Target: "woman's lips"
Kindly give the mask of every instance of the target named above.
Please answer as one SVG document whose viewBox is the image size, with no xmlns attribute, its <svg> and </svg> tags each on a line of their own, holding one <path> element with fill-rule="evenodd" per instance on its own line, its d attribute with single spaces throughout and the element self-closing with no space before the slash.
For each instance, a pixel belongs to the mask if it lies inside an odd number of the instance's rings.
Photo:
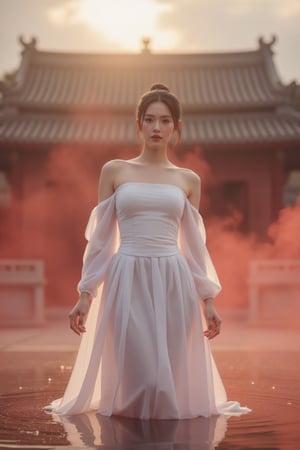
<svg viewBox="0 0 300 450">
<path fill-rule="evenodd" d="M 151 139 L 154 140 L 161 140 L 162 138 L 162 137 L 158 135 L 155 135 L 151 136 Z"/>
</svg>

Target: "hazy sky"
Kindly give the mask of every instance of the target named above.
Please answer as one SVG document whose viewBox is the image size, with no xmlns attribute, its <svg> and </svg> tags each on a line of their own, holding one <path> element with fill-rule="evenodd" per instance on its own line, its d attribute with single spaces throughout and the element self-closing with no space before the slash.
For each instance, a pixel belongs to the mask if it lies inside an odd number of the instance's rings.
<svg viewBox="0 0 300 450">
<path fill-rule="evenodd" d="M 20 58 L 20 45 L 17 38 L 22 33 L 27 40 L 34 35 L 38 38 L 38 48 L 47 50 L 105 52 L 126 51 L 138 52 L 141 47 L 141 38 L 148 34 L 152 40 L 152 52 L 185 52 L 234 51 L 257 48 L 257 36 L 264 35 L 268 41 L 274 32 L 279 38 L 274 47 L 276 55 L 275 60 L 279 74 L 285 83 L 295 79 L 300 82 L 300 0 L 77 0 L 0 0 L 0 75 L 18 66 Z"/>
</svg>

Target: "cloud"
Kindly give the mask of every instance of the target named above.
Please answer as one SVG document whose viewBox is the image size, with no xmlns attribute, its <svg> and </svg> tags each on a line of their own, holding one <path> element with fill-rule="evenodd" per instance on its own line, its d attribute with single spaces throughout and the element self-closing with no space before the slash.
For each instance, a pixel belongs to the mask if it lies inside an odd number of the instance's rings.
<svg viewBox="0 0 300 450">
<path fill-rule="evenodd" d="M 288 0 L 284 2 L 280 0 L 266 0 L 262 3 L 261 0 L 229 0 L 227 4 L 228 12 L 233 15 L 241 16 L 251 14 L 258 14 L 263 10 L 268 12 L 275 17 L 284 18 L 289 18 L 295 15 L 299 16 L 300 12 L 300 4 L 298 0 Z"/>
<path fill-rule="evenodd" d="M 17 68 L 19 64 L 19 55 L 21 50 L 21 46 L 18 42 L 18 36 L 22 34 L 29 40 L 32 36 L 36 36 L 38 41 L 38 48 L 49 50 L 77 52 L 99 52 L 110 49 L 117 50 L 121 48 L 118 44 L 110 42 L 105 36 L 92 30 L 86 25 L 82 23 L 72 23 L 69 22 L 62 24 L 59 19 L 59 13 L 56 11 L 56 22 L 50 19 L 49 14 L 50 10 L 58 11 L 58 8 L 71 3 L 70 0 L 28 0 L 20 2 L 20 0 L 0 0 L 0 78 L 4 72 Z M 70 7 L 63 12 L 72 16 L 72 8 Z M 72 0 L 74 5 L 81 0 Z"/>
<path fill-rule="evenodd" d="M 299 51 L 300 41 L 299 25 L 300 21 L 300 4 L 298 0 L 287 0 L 283 2 L 279 0 L 229 0 L 225 2 L 221 0 L 186 0 L 183 5 L 182 0 L 157 0 L 158 2 L 172 5 L 172 10 L 161 14 L 159 23 L 161 27 L 167 30 L 177 30 L 179 46 L 189 52 L 216 51 L 230 51 L 251 49 L 255 48 L 257 37 L 262 35 L 268 38 L 275 33 L 279 38 L 274 50 L 278 53 L 279 71 L 284 77 L 285 82 L 300 76 L 300 64 L 296 61 L 295 54 Z"/>
<path fill-rule="evenodd" d="M 62 2 L 56 6 L 52 5 L 47 9 L 47 14 L 51 22 L 55 24 L 62 25 L 62 26 L 70 23 L 73 24 L 78 22 L 78 11 L 80 4 L 78 0 L 69 0 L 64 3 Z"/>
<path fill-rule="evenodd" d="M 156 32 L 151 35 L 154 51 L 195 52 L 235 51 L 255 48 L 257 36 L 263 35 L 268 38 L 275 33 L 279 38 L 278 43 L 274 46 L 277 56 L 275 60 L 284 83 L 300 77 L 300 61 L 295 56 L 299 53 L 300 41 L 299 25 L 300 21 L 300 0 L 225 0 L 184 0 L 149 0 L 152 4 L 156 4 L 156 14 L 153 19 Z M 40 48 L 69 51 L 86 51 L 93 52 L 124 50 L 121 39 L 117 40 L 103 32 L 94 30 L 76 16 L 79 6 L 83 4 L 83 0 L 4 0 L 0 0 L 0 73 L 18 66 L 18 56 L 20 49 L 16 36 L 23 33 L 28 38 L 36 34 Z M 136 20 L 136 26 L 130 25 L 124 35 L 135 32 L 130 42 L 131 46 L 126 49 L 133 50 L 139 49 L 140 39 L 136 33 L 141 24 Z M 99 1 L 103 6 L 103 15 L 105 16 L 107 8 L 113 4 L 112 0 L 106 3 Z M 126 22 L 126 18 L 120 13 L 121 9 L 115 6 L 115 17 L 119 17 Z M 126 5 L 134 18 L 135 11 L 130 0 Z M 114 18 L 108 22 L 111 29 L 116 26 Z M 120 0 L 120 5 L 125 4 Z"/>
<path fill-rule="evenodd" d="M 162 12 L 171 11 L 173 7 L 169 4 L 160 4 L 152 0 L 132 0 L 125 2 L 118 0 L 112 0 L 104 6 L 99 0 L 66 0 L 59 5 L 53 6 L 48 9 L 47 13 L 50 20 L 54 25 L 65 26 L 72 26 L 81 24 L 99 34 L 112 44 L 116 44 L 120 48 L 131 50 L 137 50 L 140 44 L 142 37 L 151 35 L 156 43 L 156 48 L 160 49 L 176 45 L 176 32 L 157 28 L 157 19 Z"/>
</svg>

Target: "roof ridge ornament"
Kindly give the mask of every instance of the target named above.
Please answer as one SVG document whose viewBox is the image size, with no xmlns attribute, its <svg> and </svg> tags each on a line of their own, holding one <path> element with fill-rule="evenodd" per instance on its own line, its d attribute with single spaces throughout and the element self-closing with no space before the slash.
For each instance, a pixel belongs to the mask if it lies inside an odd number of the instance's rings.
<svg viewBox="0 0 300 450">
<path fill-rule="evenodd" d="M 292 80 L 286 87 L 287 91 L 289 92 L 291 96 L 294 96 L 296 94 L 296 90 L 298 85 L 297 86 L 297 82 L 296 80 Z"/>
<path fill-rule="evenodd" d="M 25 52 L 37 50 L 36 49 L 37 41 L 37 39 L 34 35 L 29 41 L 26 41 L 23 35 L 20 35 L 18 39 L 20 43 L 23 48 L 21 52 L 22 56 Z"/>
<path fill-rule="evenodd" d="M 144 36 L 141 40 L 142 45 L 143 43 L 142 54 L 150 54 L 151 52 L 149 47 L 151 43 L 151 38 L 148 36 Z"/>
<path fill-rule="evenodd" d="M 260 50 L 261 49 L 267 49 L 273 54 L 274 52 L 272 48 L 275 43 L 276 43 L 277 39 L 277 35 L 273 34 L 271 35 L 271 39 L 268 41 L 265 40 L 263 36 L 259 36 L 258 41 Z"/>
</svg>

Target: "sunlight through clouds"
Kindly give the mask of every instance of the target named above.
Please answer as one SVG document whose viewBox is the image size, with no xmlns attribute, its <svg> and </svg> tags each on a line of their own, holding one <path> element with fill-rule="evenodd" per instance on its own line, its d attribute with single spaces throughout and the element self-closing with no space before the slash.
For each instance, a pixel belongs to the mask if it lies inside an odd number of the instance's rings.
<svg viewBox="0 0 300 450">
<path fill-rule="evenodd" d="M 17 39 L 18 35 L 23 34 L 29 38 L 34 34 L 38 40 L 40 47 L 69 52 L 139 52 L 141 48 L 141 38 L 148 35 L 152 41 L 150 47 L 153 53 L 170 53 L 235 51 L 256 48 L 258 36 L 263 36 L 268 40 L 274 33 L 279 37 L 274 47 L 275 57 L 279 72 L 285 81 L 289 82 L 300 77 L 299 44 L 300 0 L 214 0 L 0 0 L 2 25 L 1 31 L 3 38 L 0 42 L 1 51 L 0 74 L 17 66 L 20 49 Z"/>
<path fill-rule="evenodd" d="M 154 0 L 132 0 L 128 1 L 116 0 L 110 0 L 104 3 L 100 0 L 69 0 L 64 2 L 59 6 L 53 7 L 48 10 L 48 16 L 52 22 L 62 26 L 65 24 L 84 24 L 94 31 L 100 33 L 109 41 L 118 43 L 119 47 L 128 50 L 136 50 L 140 45 L 140 41 L 143 36 L 150 36 L 153 42 L 153 46 L 158 50 L 165 48 L 171 48 L 175 46 L 178 39 L 176 31 L 159 29 L 157 21 L 160 15 L 172 11 L 172 3 L 158 3 Z"/>
</svg>

